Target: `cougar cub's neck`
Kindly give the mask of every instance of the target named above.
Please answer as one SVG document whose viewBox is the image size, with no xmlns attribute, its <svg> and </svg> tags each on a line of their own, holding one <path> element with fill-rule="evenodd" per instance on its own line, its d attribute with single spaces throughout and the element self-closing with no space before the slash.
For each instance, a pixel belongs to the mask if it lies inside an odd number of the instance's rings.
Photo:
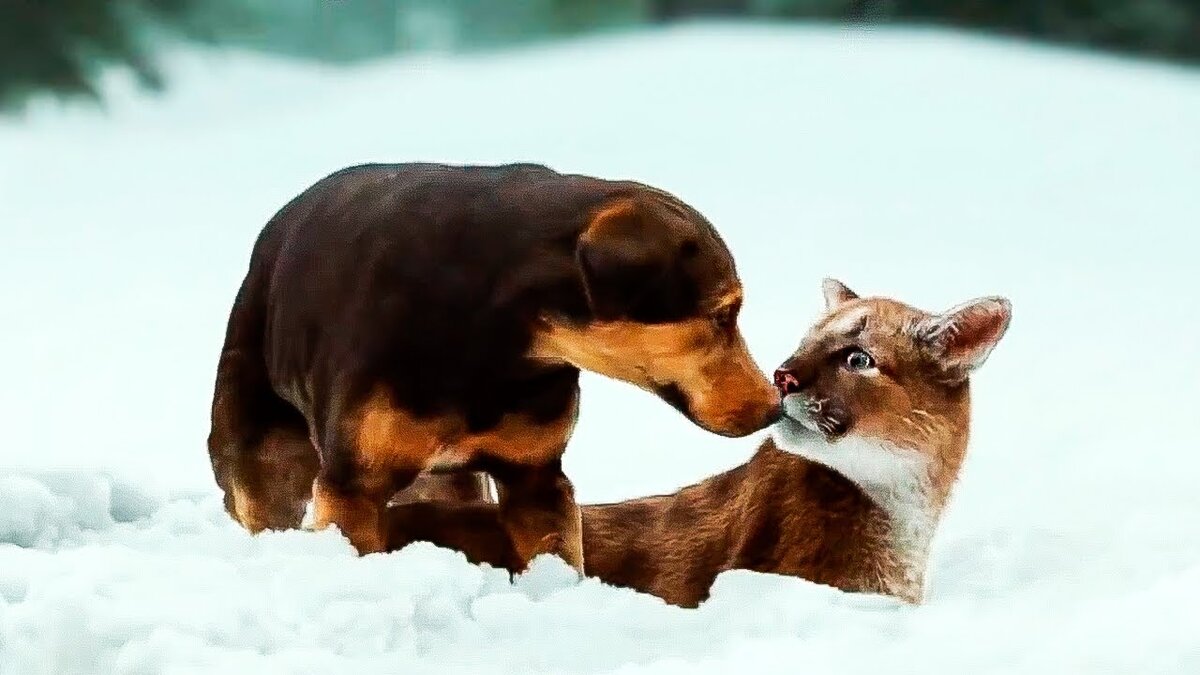
<svg viewBox="0 0 1200 675">
<path fill-rule="evenodd" d="M 824 441 L 792 438 L 776 430 L 751 459 L 742 487 L 745 494 L 739 501 L 739 516 L 732 525 L 742 531 L 737 538 L 737 556 L 732 567 L 798 576 L 849 591 L 890 594 L 913 603 L 921 601 L 930 543 L 946 496 L 922 456 L 849 438 L 839 443 L 833 461 L 811 459 L 813 447 L 805 445 Z"/>
</svg>

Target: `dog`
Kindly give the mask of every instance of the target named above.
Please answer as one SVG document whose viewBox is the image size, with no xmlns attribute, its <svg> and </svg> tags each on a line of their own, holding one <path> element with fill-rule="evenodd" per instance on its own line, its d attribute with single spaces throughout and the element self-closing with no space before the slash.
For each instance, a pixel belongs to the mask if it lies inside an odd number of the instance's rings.
<svg viewBox="0 0 1200 675">
<path fill-rule="evenodd" d="M 550 551 L 583 570 L 580 513 L 560 462 L 578 414 L 578 381 L 581 368 L 621 380 L 653 393 L 707 431 L 735 438 L 760 430 L 781 416 L 781 404 L 773 386 L 749 354 L 737 323 L 744 296 L 733 258 L 714 226 L 697 211 L 665 191 L 639 183 L 565 174 L 540 165 L 467 166 L 411 163 L 351 166 L 321 179 L 282 207 L 264 227 L 253 246 L 247 273 L 234 301 L 217 368 L 208 445 L 212 468 L 229 514 L 251 532 L 298 527 L 311 496 L 314 528 L 336 526 L 362 555 L 386 549 L 384 509 L 390 497 L 425 472 L 484 471 L 498 484 L 499 522 L 522 560 Z"/>
</svg>

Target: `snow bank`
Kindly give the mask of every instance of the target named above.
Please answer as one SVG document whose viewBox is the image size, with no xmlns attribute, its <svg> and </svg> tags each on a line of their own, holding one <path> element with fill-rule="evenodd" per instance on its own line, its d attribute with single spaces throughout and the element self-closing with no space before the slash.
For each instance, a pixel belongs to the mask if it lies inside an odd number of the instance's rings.
<svg viewBox="0 0 1200 675">
<path fill-rule="evenodd" d="M 543 557 L 513 583 L 506 572 L 468 564 L 461 554 L 419 543 L 391 555 L 354 556 L 347 542 L 333 531 L 268 533 L 253 538 L 229 522 L 214 498 L 173 500 L 127 523 L 108 516 L 113 490 L 102 477 L 81 474 L 46 480 L 6 480 L 5 496 L 40 494 L 15 505 L 36 512 L 56 510 L 57 529 L 88 532 L 50 547 L 0 544 L 0 662 L 8 672 L 38 675 L 240 672 L 268 673 L 391 672 L 469 673 L 736 672 L 749 668 L 766 672 L 942 672 L 1192 672 L 1200 664 L 1191 614 L 1200 597 L 1200 563 L 1139 589 L 1119 583 L 1063 604 L 1060 593 L 1026 592 L 1017 582 L 998 594 L 944 596 L 919 609 L 879 596 L 845 594 L 800 580 L 740 571 L 719 576 L 711 599 L 695 611 L 671 607 L 652 597 L 583 580 L 557 558 Z M 987 568 L 986 556 L 969 561 L 960 555 L 959 565 Z M 91 504 L 87 515 L 70 504 Z M 976 556 L 987 547 L 971 545 Z"/>
<path fill-rule="evenodd" d="M 27 121 L 0 121 L 0 355 L 0 415 L 0 673 L 435 672 L 1200 672 L 1200 640 L 1192 615 L 1200 599 L 1200 460 L 1193 421 L 1200 373 L 1194 260 L 1200 219 L 1200 72 L 935 32 L 709 27 L 574 43 L 498 55 L 398 60 L 338 72 L 238 54 L 181 52 L 170 59 L 176 86 L 164 100 L 143 98 L 114 77 L 108 114 L 43 106 Z M 735 572 L 718 578 L 712 601 L 693 611 L 572 577 L 550 560 L 516 583 L 429 546 L 358 560 L 333 532 L 245 535 L 221 513 L 204 447 L 213 374 L 226 316 L 254 236 L 271 213 L 310 181 L 347 163 L 413 159 L 480 162 L 536 160 L 564 170 L 639 178 L 677 192 L 716 222 L 735 253 L 748 295 L 742 326 L 763 367 L 779 363 L 820 308 L 820 277 L 835 275 L 862 293 L 886 293 L 930 310 L 996 292 L 1014 300 L 1013 327 L 976 380 L 974 429 L 968 463 L 934 546 L 927 605 L 915 609 L 789 579 Z M 722 440 L 693 428 L 667 407 L 626 386 L 586 376 L 582 414 L 565 466 L 585 502 L 667 491 L 747 459 L 755 442 Z"/>
<path fill-rule="evenodd" d="M 0 544 L 11 544 L 22 547 L 52 550 L 63 544 L 76 544 L 88 540 L 87 533 L 106 531 L 119 523 L 132 522 L 149 516 L 161 502 L 135 486 L 103 474 L 78 474 L 67 471 L 40 475 L 12 474 L 0 475 L 0 502 L 5 508 L 0 514 Z"/>
</svg>

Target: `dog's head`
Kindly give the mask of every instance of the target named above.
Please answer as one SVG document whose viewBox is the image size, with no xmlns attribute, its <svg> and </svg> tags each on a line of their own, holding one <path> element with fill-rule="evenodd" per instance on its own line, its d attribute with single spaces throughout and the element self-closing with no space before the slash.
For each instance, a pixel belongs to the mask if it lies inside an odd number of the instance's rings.
<svg viewBox="0 0 1200 675">
<path fill-rule="evenodd" d="M 575 366 L 631 383 L 656 394 L 704 429 L 727 436 L 745 436 L 777 420 L 780 410 L 779 396 L 750 355 L 737 325 L 743 294 L 731 254 L 710 223 L 695 211 L 667 194 L 646 188 L 607 201 L 593 211 L 579 238 L 575 255 L 579 278 L 589 309 L 589 319 L 583 323 L 547 320 L 535 346 L 535 353 L 567 361 Z"/>
</svg>

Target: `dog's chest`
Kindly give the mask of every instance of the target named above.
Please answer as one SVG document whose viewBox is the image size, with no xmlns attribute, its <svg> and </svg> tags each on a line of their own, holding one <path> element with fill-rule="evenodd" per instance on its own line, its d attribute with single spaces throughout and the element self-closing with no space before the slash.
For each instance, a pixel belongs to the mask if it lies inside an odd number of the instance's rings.
<svg viewBox="0 0 1200 675">
<path fill-rule="evenodd" d="M 572 432 L 577 412 L 577 401 L 555 417 L 547 418 L 522 412 L 502 415 L 486 428 L 472 428 L 461 415 L 416 416 L 384 397 L 374 397 L 361 408 L 355 424 L 353 440 L 359 466 L 370 469 L 444 472 L 462 468 L 474 463 L 494 462 L 541 466 L 560 457 Z"/>
</svg>

